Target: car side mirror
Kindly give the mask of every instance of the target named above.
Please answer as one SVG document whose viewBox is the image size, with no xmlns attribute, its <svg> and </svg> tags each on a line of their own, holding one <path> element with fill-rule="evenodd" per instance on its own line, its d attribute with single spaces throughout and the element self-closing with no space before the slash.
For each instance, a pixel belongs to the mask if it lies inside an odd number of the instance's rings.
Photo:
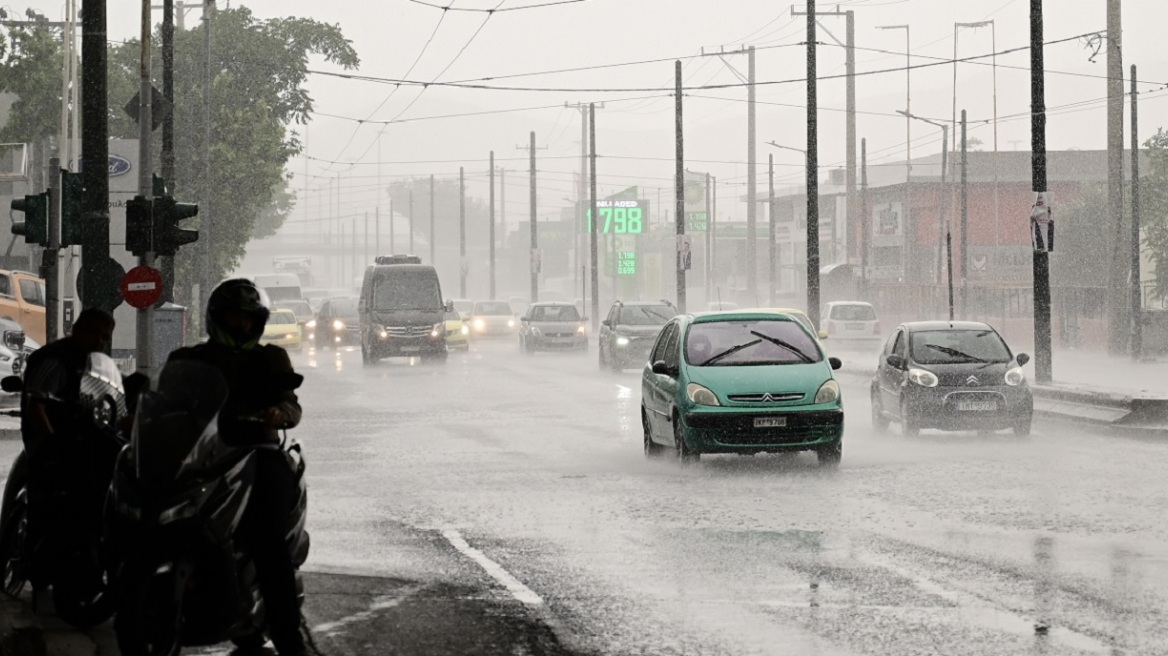
<svg viewBox="0 0 1168 656">
<path fill-rule="evenodd" d="M 21 378 L 17 376 L 7 376 L 0 380 L 0 389 L 6 392 L 13 393 L 17 393 L 23 391 L 23 382 Z"/>
<path fill-rule="evenodd" d="M 1031 358 L 1028 354 L 1022 353 L 1016 354 L 1016 360 L 1019 366 L 1023 366 L 1029 362 Z"/>
<path fill-rule="evenodd" d="M 611 323 L 608 319 L 604 319 L 599 323 L 603 326 L 607 327 L 611 327 Z"/>
<path fill-rule="evenodd" d="M 839 358 L 835 357 L 829 357 L 828 361 L 830 365 L 832 370 L 839 370 L 842 366 L 842 362 Z"/>
<path fill-rule="evenodd" d="M 363 299 L 358 302 L 358 313 L 362 314 L 366 313 L 368 308 L 366 301 Z"/>
<path fill-rule="evenodd" d="M 886 357 L 885 362 L 891 367 L 895 369 L 901 370 L 905 368 L 906 364 L 905 358 L 902 356 L 897 354 L 893 354 Z"/>
<path fill-rule="evenodd" d="M 651 368 L 652 373 L 659 375 L 672 376 L 673 373 L 670 367 L 662 360 L 653 361 Z"/>
<path fill-rule="evenodd" d="M 454 306 L 453 301 L 449 300 L 445 303 L 444 307 L 444 311 L 447 312 L 451 312 L 454 310 Z"/>
<path fill-rule="evenodd" d="M 825 340 L 829 338 L 829 336 L 828 332 L 824 330 L 820 330 L 818 333 L 818 338 L 821 340 Z"/>
<path fill-rule="evenodd" d="M 529 318 L 525 316 L 526 317 L 521 317 L 520 320 L 523 323 L 527 323 L 529 322 Z"/>
</svg>

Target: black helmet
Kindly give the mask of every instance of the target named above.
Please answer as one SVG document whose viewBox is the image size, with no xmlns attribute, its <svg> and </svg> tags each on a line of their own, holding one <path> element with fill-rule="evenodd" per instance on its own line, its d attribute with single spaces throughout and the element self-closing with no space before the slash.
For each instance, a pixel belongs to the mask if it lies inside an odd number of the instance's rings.
<svg viewBox="0 0 1168 656">
<path fill-rule="evenodd" d="M 238 349 L 248 349 L 254 347 L 259 342 L 270 314 L 267 297 L 250 279 L 230 279 L 219 284 L 212 293 L 208 302 L 206 317 L 207 332 L 212 342 Z M 251 329 L 245 332 L 228 326 L 225 318 L 228 312 L 234 311 L 249 314 L 252 319 Z"/>
</svg>

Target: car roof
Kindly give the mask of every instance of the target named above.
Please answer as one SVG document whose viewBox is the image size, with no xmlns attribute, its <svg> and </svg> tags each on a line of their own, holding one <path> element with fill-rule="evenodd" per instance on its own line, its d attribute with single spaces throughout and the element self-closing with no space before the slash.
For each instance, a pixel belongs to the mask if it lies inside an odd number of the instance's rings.
<svg viewBox="0 0 1168 656">
<path fill-rule="evenodd" d="M 832 301 L 825 304 L 830 306 L 839 305 L 859 305 L 872 307 L 872 304 L 868 302 L 858 301 Z"/>
<path fill-rule="evenodd" d="M 910 332 L 927 331 L 964 330 L 994 330 L 992 326 L 983 322 L 967 321 L 953 321 L 934 320 L 930 321 L 925 321 L 907 322 L 900 325 Z"/>
<path fill-rule="evenodd" d="M 636 301 L 615 301 L 613 305 L 632 306 L 664 306 L 673 307 L 672 303 L 663 300 L 653 301 L 643 301 L 640 300 Z"/>
<path fill-rule="evenodd" d="M 690 315 L 693 323 L 705 323 L 723 321 L 746 319 L 774 319 L 790 321 L 797 321 L 793 318 L 783 313 L 771 311 L 753 311 L 733 310 L 730 311 L 703 313 L 694 314 Z"/>
<path fill-rule="evenodd" d="M 538 302 L 531 304 L 531 307 L 544 307 L 546 306 L 551 307 L 555 306 L 566 307 L 576 307 L 573 303 L 569 302 L 559 301 L 545 301 L 543 302 Z"/>
<path fill-rule="evenodd" d="M 781 313 L 784 314 L 798 314 L 806 316 L 806 312 L 800 309 L 794 308 L 747 308 L 739 311 L 748 312 Z"/>
</svg>

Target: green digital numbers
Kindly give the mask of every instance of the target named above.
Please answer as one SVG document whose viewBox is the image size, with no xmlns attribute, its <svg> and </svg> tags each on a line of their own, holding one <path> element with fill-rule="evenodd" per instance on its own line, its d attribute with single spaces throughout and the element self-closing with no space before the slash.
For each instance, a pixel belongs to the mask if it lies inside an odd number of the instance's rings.
<svg viewBox="0 0 1168 656">
<path fill-rule="evenodd" d="M 635 206 L 631 207 L 599 207 L 598 209 L 601 219 L 600 230 L 601 234 L 642 234 L 644 230 L 644 212 L 642 208 Z M 589 210 L 587 231 L 592 231 L 592 222 L 591 210 Z"/>
</svg>

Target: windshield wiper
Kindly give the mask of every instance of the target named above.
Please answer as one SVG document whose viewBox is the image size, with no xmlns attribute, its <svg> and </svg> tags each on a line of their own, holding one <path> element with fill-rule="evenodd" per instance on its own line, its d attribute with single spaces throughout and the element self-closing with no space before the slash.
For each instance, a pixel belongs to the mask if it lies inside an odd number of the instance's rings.
<svg viewBox="0 0 1168 656">
<path fill-rule="evenodd" d="M 672 317 L 660 313 L 648 308 L 642 307 L 641 311 L 648 316 L 649 315 L 653 315 L 667 321 Z"/>
<path fill-rule="evenodd" d="M 729 356 L 742 350 L 761 343 L 762 340 L 755 340 L 753 341 L 738 345 L 724 351 L 713 356 L 697 366 L 708 366 L 719 360 Z"/>
<path fill-rule="evenodd" d="M 815 361 L 805 353 L 796 347 L 784 341 L 764 334 L 756 331 L 750 331 L 751 334 L 766 340 L 797 355 L 806 363 L 811 363 Z"/>
<path fill-rule="evenodd" d="M 949 347 L 930 344 L 926 344 L 927 347 L 937 350 L 953 357 L 964 358 L 973 362 L 987 362 L 986 360 L 963 352 L 959 350 Z"/>
</svg>

